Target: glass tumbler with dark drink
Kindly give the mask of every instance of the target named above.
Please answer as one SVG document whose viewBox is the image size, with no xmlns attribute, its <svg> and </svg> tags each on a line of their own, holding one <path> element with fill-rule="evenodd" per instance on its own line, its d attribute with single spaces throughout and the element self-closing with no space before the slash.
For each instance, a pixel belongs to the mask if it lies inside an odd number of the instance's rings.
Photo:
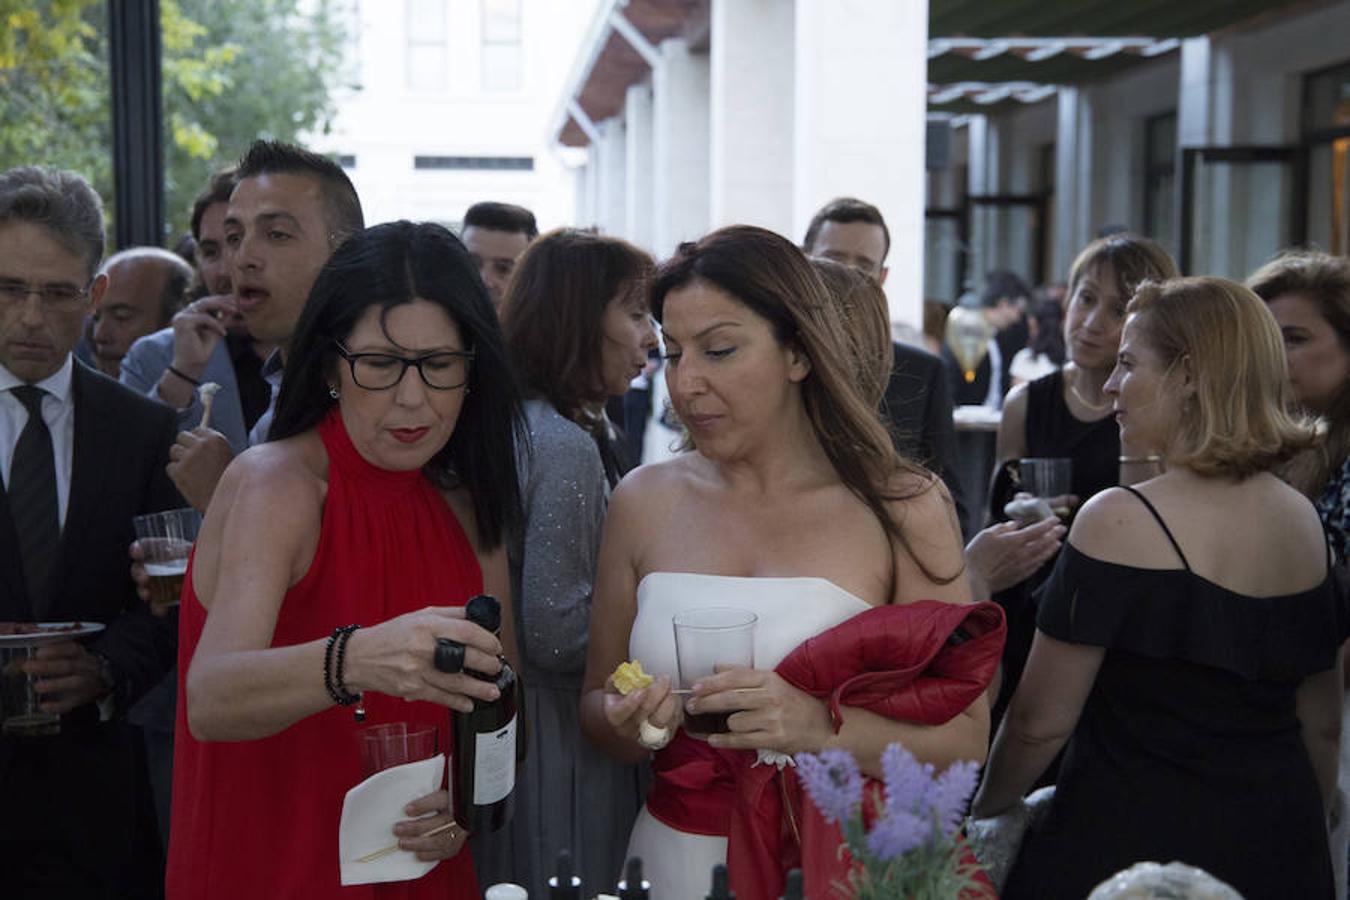
<svg viewBox="0 0 1350 900">
<path fill-rule="evenodd" d="M 735 667 L 754 668 L 754 629 L 757 618 L 754 613 L 739 608 L 711 607 L 680 612 L 673 617 L 679 689 L 687 691 L 696 683 L 722 669 Z M 728 721 L 732 712 L 720 712 L 693 714 L 685 711 L 683 728 L 692 738 L 730 731 Z"/>
<path fill-rule="evenodd" d="M 152 608 L 163 609 L 178 604 L 190 553 L 201 523 L 201 515 L 195 509 L 185 508 L 134 517 L 133 522 L 138 542 L 143 554 Z"/>
</svg>

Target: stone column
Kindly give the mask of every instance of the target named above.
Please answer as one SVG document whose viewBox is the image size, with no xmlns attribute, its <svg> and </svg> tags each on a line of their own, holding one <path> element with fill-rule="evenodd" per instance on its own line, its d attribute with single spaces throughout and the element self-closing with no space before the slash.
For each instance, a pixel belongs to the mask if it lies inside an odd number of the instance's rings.
<svg viewBox="0 0 1350 900">
<path fill-rule="evenodd" d="M 626 133 L 627 131 L 625 173 L 626 181 L 623 235 L 635 245 L 651 251 L 653 235 L 653 136 L 652 93 L 650 84 L 642 83 L 628 87 L 625 103 Z"/>
<path fill-rule="evenodd" d="M 803 236 L 793 229 L 793 146 L 789 137 L 793 132 L 795 7 L 785 0 L 714 0 L 712 7 L 711 88 L 711 220 L 714 227 L 738 223 L 752 224 L 778 231 L 796 242 Z"/>
<path fill-rule="evenodd" d="M 887 290 L 893 319 L 918 327 L 922 322 L 927 82 L 927 3 L 923 0 L 796 0 L 793 141 L 794 152 L 793 237 L 799 241 L 813 213 L 824 203 L 839 195 L 853 195 L 877 205 L 886 219 L 891 236 Z"/>
<path fill-rule="evenodd" d="M 617 115 L 602 122 L 598 126 L 601 138 L 598 149 L 598 207 L 596 221 L 605 234 L 623 235 L 626 227 L 626 131 L 623 119 Z"/>
<path fill-rule="evenodd" d="M 653 232 L 651 248 L 658 259 L 669 256 L 681 241 L 697 239 L 709 230 L 709 59 L 707 54 L 691 52 L 686 42 L 680 39 L 669 39 L 661 43 L 662 63 L 653 73 L 652 100 L 653 134 Z"/>
<path fill-rule="evenodd" d="M 1056 139 L 1056 184 L 1054 200 L 1054 238 L 1053 271 L 1066 277 L 1074 258 L 1091 237 L 1094 227 L 1091 223 L 1092 204 L 1093 144 L 1093 107 L 1088 89 L 1061 85 L 1058 94 L 1058 117 Z"/>
</svg>

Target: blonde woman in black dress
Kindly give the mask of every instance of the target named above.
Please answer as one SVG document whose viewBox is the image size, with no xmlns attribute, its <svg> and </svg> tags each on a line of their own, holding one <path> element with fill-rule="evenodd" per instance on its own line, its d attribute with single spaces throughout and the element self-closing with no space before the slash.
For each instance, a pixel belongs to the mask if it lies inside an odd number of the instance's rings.
<svg viewBox="0 0 1350 900">
<path fill-rule="evenodd" d="M 1105 384 L 1124 443 L 1164 457 L 1167 472 L 1131 488 L 1107 489 L 1084 506 L 1044 590 L 1028 665 L 997 737 L 973 814 L 987 817 L 1013 806 L 1067 742 L 1055 796 L 1041 826 L 1028 834 L 1003 898 L 1080 898 L 1113 873 L 1141 860 L 1179 861 L 1202 868 L 1234 886 L 1248 900 L 1332 897 L 1325 810 L 1336 781 L 1341 691 L 1339 647 L 1348 623 L 1319 518 L 1311 503 L 1272 472 L 1313 441 L 1312 428 L 1286 413 L 1285 357 L 1279 329 L 1263 302 L 1240 284 L 1201 277 L 1142 287 L 1130 303 L 1116 367 Z"/>
</svg>

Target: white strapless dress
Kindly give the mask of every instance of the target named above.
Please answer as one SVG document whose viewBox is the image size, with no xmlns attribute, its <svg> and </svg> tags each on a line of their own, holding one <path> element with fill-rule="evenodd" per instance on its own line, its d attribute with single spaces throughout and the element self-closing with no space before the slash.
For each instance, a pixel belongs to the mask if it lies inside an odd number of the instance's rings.
<svg viewBox="0 0 1350 900">
<path fill-rule="evenodd" d="M 709 607 L 737 607 L 757 614 L 754 643 L 755 668 L 770 670 L 802 642 L 868 609 L 871 605 L 826 579 L 809 577 L 740 577 L 654 571 L 643 578 L 637 589 L 637 610 L 630 637 L 629 658 L 640 660 L 645 670 L 656 675 L 668 675 L 674 683 L 677 671 L 672 617 L 680 611 Z M 655 819 L 644 806 L 630 836 L 628 855 L 642 857 L 645 876 L 652 884 L 652 900 L 698 900 L 709 892 L 711 866 L 726 860 L 727 839 L 679 831 Z"/>
</svg>

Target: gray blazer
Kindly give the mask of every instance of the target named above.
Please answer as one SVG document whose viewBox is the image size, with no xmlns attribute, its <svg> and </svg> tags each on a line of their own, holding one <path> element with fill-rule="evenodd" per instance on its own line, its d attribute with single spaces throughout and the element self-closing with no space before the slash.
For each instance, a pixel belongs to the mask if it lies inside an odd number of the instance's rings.
<svg viewBox="0 0 1350 900">
<path fill-rule="evenodd" d="M 225 435 L 233 453 L 237 455 L 250 446 L 236 378 L 226 342 L 223 338 L 218 342 L 205 367 L 201 380 L 217 383 L 222 387 L 214 400 L 211 427 Z M 173 360 L 173 330 L 169 327 L 140 338 L 135 342 L 121 362 L 120 382 L 132 389 L 161 403 L 157 384 Z M 190 430 L 200 423 L 202 408 L 195 392 L 191 405 L 177 413 L 180 430 Z"/>
</svg>

